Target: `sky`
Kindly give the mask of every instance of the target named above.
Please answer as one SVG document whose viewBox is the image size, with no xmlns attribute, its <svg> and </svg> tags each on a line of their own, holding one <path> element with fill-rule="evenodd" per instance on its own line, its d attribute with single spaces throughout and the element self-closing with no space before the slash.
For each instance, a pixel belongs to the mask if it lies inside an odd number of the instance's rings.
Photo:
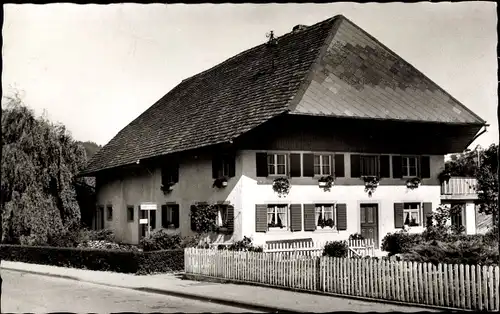
<svg viewBox="0 0 500 314">
<path fill-rule="evenodd" d="M 81 5 L 62 3 L 41 5 L 25 4 L 4 4 L 2 85 L 4 97 L 20 90 L 24 102 L 39 115 L 45 111 L 51 121 L 64 123 L 75 139 L 104 145 L 129 123 L 184 79 L 203 71 L 245 50 L 267 41 L 266 35 L 271 29 L 278 36 L 288 33 L 297 24 L 311 25 L 341 13 L 376 38 L 489 123 L 488 132 L 479 137 L 471 146 L 498 144 L 497 95 L 497 25 L 496 2 L 475 2 L 449 3 L 381 3 L 281 4 L 146 4 Z"/>
</svg>

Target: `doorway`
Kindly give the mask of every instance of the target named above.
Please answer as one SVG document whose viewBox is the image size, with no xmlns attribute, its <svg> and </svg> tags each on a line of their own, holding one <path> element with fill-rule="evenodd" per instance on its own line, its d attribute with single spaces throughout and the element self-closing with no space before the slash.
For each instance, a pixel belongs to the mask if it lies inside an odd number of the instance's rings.
<svg viewBox="0 0 500 314">
<path fill-rule="evenodd" d="M 378 204 L 360 204 L 360 223 L 361 235 L 366 239 L 373 239 L 376 250 L 379 248 L 378 242 L 379 238 L 378 229 L 379 229 L 378 222 Z"/>
</svg>

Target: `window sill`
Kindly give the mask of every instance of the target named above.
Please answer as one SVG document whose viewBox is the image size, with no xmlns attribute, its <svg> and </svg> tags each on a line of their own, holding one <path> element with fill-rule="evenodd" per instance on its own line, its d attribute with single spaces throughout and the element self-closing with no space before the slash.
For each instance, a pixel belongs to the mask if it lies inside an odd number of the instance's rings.
<svg viewBox="0 0 500 314">
<path fill-rule="evenodd" d="M 333 228 L 319 228 L 312 232 L 317 233 L 339 233 L 337 229 Z"/>
<path fill-rule="evenodd" d="M 290 233 L 290 230 L 283 228 L 284 229 L 276 228 L 272 228 L 267 230 L 268 233 Z"/>
</svg>

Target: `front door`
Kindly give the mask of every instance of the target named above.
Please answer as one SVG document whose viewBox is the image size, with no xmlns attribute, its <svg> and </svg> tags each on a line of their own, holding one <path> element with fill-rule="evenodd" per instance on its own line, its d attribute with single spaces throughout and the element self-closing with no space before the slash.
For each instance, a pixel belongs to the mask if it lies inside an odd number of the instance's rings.
<svg viewBox="0 0 500 314">
<path fill-rule="evenodd" d="M 361 204 L 360 207 L 361 235 L 366 239 L 373 239 L 376 248 L 378 248 L 378 204 Z"/>
</svg>

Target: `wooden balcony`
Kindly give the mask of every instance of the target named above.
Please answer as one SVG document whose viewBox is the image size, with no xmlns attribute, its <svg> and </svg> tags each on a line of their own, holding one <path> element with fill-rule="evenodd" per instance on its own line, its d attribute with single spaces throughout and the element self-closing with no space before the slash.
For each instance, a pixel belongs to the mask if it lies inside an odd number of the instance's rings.
<svg viewBox="0 0 500 314">
<path fill-rule="evenodd" d="M 475 178 L 465 177 L 451 177 L 449 181 L 441 183 L 441 199 L 450 200 L 475 200 L 478 198 L 476 189 L 477 181 Z"/>
</svg>

